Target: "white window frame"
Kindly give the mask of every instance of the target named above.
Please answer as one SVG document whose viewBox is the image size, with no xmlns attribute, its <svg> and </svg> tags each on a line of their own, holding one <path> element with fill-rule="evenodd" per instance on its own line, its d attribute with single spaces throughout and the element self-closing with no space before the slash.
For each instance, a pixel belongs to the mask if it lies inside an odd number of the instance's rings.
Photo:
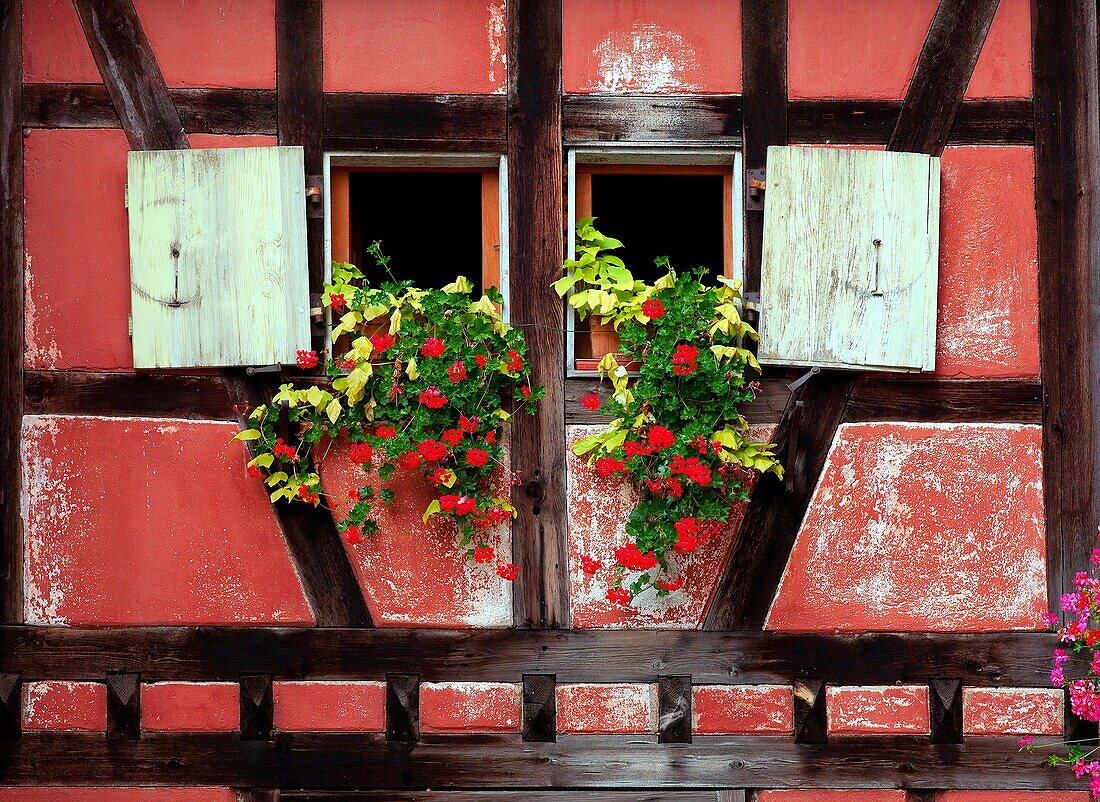
<svg viewBox="0 0 1100 802">
<path fill-rule="evenodd" d="M 675 165 L 686 166 L 711 165 L 730 166 L 732 171 L 733 247 L 732 279 L 743 282 L 745 257 L 743 185 L 744 181 L 741 149 L 704 147 L 663 143 L 658 146 L 643 146 L 614 144 L 588 144 L 567 150 L 567 205 L 568 223 L 566 248 L 569 259 L 576 258 L 574 231 L 577 219 L 576 198 L 576 181 L 577 165 L 600 164 Z M 588 377 L 596 375 L 596 371 L 575 369 L 575 315 L 567 308 L 566 377 Z"/>
</svg>

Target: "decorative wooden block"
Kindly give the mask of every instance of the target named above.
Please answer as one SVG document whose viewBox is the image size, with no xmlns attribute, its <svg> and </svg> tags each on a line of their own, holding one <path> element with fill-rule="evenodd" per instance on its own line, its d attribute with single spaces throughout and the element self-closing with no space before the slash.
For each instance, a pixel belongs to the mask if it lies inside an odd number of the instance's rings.
<svg viewBox="0 0 1100 802">
<path fill-rule="evenodd" d="M 17 673 L 0 674 L 0 739 L 6 739 L 19 738 L 21 734 L 21 722 L 22 692 L 21 675 Z"/>
<path fill-rule="evenodd" d="M 826 685 L 823 680 L 815 679 L 793 681 L 794 731 L 796 743 L 826 743 L 828 732 L 826 696 Z"/>
<path fill-rule="evenodd" d="M 929 699 L 931 738 L 931 743 L 963 743 L 963 703 L 962 682 L 958 679 L 931 679 L 929 685 Z"/>
<path fill-rule="evenodd" d="M 406 742 L 414 742 L 420 740 L 419 709 L 419 675 L 395 674 L 387 674 L 386 716 L 386 740 Z"/>
<path fill-rule="evenodd" d="M 141 720 L 140 673 L 111 672 L 106 675 L 106 735 L 109 740 L 135 740 L 141 737 Z"/>
<path fill-rule="evenodd" d="M 265 365 L 295 362 L 297 349 L 310 349 L 310 328 L 303 155 L 302 147 L 258 147 L 191 150 L 130 152 L 128 159 L 128 195 L 134 366 L 140 368 Z"/>
<path fill-rule="evenodd" d="M 658 681 L 658 706 L 659 710 L 658 729 L 658 743 L 690 743 L 692 739 L 692 692 L 690 676 L 659 676 Z"/>
<path fill-rule="evenodd" d="M 939 159 L 922 154 L 807 147 L 769 147 L 768 157 L 761 284 L 760 362 L 782 365 L 908 371 L 934 370 L 937 303 L 940 175 Z"/>
<path fill-rule="evenodd" d="M 268 741 L 273 739 L 273 719 L 274 715 L 272 680 L 271 675 L 253 674 L 242 674 L 240 678 L 240 740 Z"/>
<path fill-rule="evenodd" d="M 556 742 L 556 675 L 524 674 L 522 696 L 522 740 L 530 742 Z"/>
</svg>

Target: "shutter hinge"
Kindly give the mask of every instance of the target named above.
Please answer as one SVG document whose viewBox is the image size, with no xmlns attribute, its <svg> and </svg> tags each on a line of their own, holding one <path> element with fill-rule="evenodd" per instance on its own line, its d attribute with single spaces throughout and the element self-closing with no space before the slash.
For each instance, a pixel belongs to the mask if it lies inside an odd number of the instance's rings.
<svg viewBox="0 0 1100 802">
<path fill-rule="evenodd" d="M 746 176 L 747 182 L 745 204 L 746 210 L 758 211 L 762 211 L 764 207 L 764 197 L 766 189 L 766 170 L 762 168 L 746 170 Z"/>
<path fill-rule="evenodd" d="M 128 187 L 128 183 L 124 183 L 124 208 L 127 209 L 129 208 Z"/>
<path fill-rule="evenodd" d="M 324 217 L 323 192 L 323 176 L 319 175 L 308 175 L 306 178 L 306 206 L 307 218 L 315 219 Z"/>
</svg>

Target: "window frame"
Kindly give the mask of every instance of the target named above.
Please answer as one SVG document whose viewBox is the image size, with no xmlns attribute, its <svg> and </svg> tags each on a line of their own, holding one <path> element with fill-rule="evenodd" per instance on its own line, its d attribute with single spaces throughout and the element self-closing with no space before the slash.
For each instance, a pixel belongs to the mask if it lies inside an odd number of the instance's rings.
<svg viewBox="0 0 1100 802">
<path fill-rule="evenodd" d="M 571 260 L 576 256 L 574 230 L 577 219 L 577 179 L 578 165 L 624 165 L 674 167 L 729 167 L 731 171 L 731 221 L 732 251 L 731 278 L 744 281 L 745 247 L 745 213 L 743 199 L 744 180 L 742 151 L 738 148 L 720 148 L 662 143 L 658 146 L 625 145 L 613 143 L 608 145 L 588 144 L 568 149 L 566 155 L 567 192 L 566 253 Z M 575 353 L 576 315 L 566 308 L 566 377 L 590 377 L 598 374 L 596 370 L 578 369 Z"/>
</svg>

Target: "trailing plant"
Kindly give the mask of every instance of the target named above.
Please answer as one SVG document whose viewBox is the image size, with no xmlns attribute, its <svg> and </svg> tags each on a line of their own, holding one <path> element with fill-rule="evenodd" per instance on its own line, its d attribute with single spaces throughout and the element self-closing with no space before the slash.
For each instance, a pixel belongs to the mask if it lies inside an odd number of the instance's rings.
<svg viewBox="0 0 1100 802">
<path fill-rule="evenodd" d="M 702 283 L 703 269 L 679 274 L 671 269 L 651 286 L 635 280 L 626 268 L 613 263 L 624 293 L 608 303 L 591 295 L 589 265 L 612 264 L 604 251 L 622 247 L 618 241 L 596 233 L 589 218 L 578 227 L 578 250 L 587 264 L 565 262 L 571 283 L 559 283 L 558 290 L 573 291 L 569 304 L 612 319 L 620 330 L 622 354 L 641 365 L 635 378 L 609 353 L 599 362 L 600 379 L 609 378 L 613 389 L 605 401 L 594 393 L 581 400 L 590 411 L 604 410 L 616 416 L 606 430 L 576 442 L 574 452 L 586 456 L 602 477 L 626 476 L 642 494 L 626 523 L 628 542 L 615 550 L 615 576 L 607 598 L 624 605 L 649 588 L 662 597 L 681 588 L 685 581 L 677 561 L 693 553 L 723 526 L 736 502 L 747 498 L 750 478 L 757 473 L 783 474 L 772 445 L 746 439 L 747 424 L 738 407 L 754 398 L 758 387 L 745 376 L 750 369 L 760 370 L 754 354 L 743 346 L 745 337 L 756 339 L 756 331 L 742 319 L 740 284 L 722 277 L 713 287 Z M 589 574 L 599 570 L 599 562 L 588 556 L 583 567 Z M 577 293 L 587 293 L 583 301 L 573 300 Z M 657 265 L 668 267 L 668 259 L 661 258 Z"/>
<path fill-rule="evenodd" d="M 361 271 L 351 264 L 334 263 L 332 283 L 326 285 L 322 303 L 332 311 L 334 355 L 326 361 L 327 382 L 304 387 L 284 383 L 270 404 L 258 407 L 249 414 L 253 427 L 235 436 L 252 444 L 254 456 L 248 464 L 250 475 L 264 480 L 272 500 L 320 505 L 323 494 L 310 455 L 317 442 L 346 433 L 352 461 L 387 485 L 397 472 L 420 474 L 428 478 L 436 493 L 422 517 L 442 516 L 454 522 L 467 557 L 477 563 L 498 562 L 497 571 L 508 580 L 518 571 L 509 561 L 497 561 L 494 533 L 516 514 L 506 491 L 495 487 L 493 476 L 503 465 L 502 429 L 512 418 L 512 406 L 530 413 L 545 390 L 531 385 L 525 338 L 502 320 L 498 307 L 504 301 L 494 287 L 474 301 L 471 282 L 463 276 L 441 289 L 419 289 L 407 281 L 390 281 L 376 288 L 368 286 Z M 365 478 L 362 486 L 351 490 L 350 509 L 338 526 L 351 544 L 378 530 L 371 516 L 377 498 Z M 321 359 L 314 351 L 299 352 L 298 366 L 312 369 Z M 376 241 L 367 250 L 389 274 L 389 260 Z M 293 439 L 281 435 L 280 405 L 295 433 Z M 391 487 L 382 487 L 377 500 L 388 504 L 396 494 Z"/>
<path fill-rule="evenodd" d="M 1068 692 L 1071 709 L 1074 715 L 1086 722 L 1100 722 L 1100 574 L 1100 547 L 1091 551 L 1089 571 L 1077 572 L 1073 583 L 1074 590 L 1061 596 L 1060 607 L 1064 617 L 1055 612 L 1044 613 L 1043 623 L 1056 633 L 1061 644 L 1053 653 L 1052 685 Z M 1019 746 L 1029 753 L 1051 750 L 1046 759 L 1049 766 L 1069 766 L 1078 778 L 1087 781 L 1094 799 L 1100 799 L 1100 741 L 1095 737 L 1037 744 L 1030 735 L 1019 739 Z"/>
</svg>

